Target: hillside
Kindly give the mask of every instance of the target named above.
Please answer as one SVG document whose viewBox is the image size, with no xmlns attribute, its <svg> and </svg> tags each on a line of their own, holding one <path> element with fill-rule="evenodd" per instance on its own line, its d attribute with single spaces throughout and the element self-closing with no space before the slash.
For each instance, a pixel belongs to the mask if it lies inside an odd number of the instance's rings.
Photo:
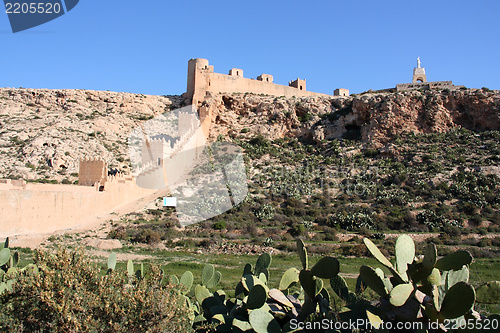
<svg viewBox="0 0 500 333">
<path fill-rule="evenodd" d="M 248 132 L 248 136 L 259 133 L 270 139 L 274 139 L 289 136 L 304 138 L 317 143 L 322 140 L 346 138 L 359 140 L 372 146 L 378 147 L 390 141 L 396 136 L 405 133 L 412 133 L 416 134 L 445 132 L 453 128 L 461 127 L 476 131 L 500 129 L 500 94 L 491 91 L 475 89 L 464 90 L 414 91 L 395 93 L 372 93 L 349 97 L 313 98 L 294 98 L 286 99 L 282 97 L 247 95 L 210 95 L 202 105 L 214 111 L 216 120 L 213 136 L 222 135 L 238 136 L 242 132 Z"/>
<path fill-rule="evenodd" d="M 4 88 L 0 90 L 0 163 L 0 178 L 22 178 L 33 181 L 43 181 L 74 182 L 77 178 L 79 159 L 83 157 L 99 157 L 105 159 L 112 167 L 124 171 L 128 170 L 127 138 L 132 128 L 141 122 L 177 106 L 182 99 L 178 96 L 149 96 L 133 94 L 96 91 L 71 90 L 15 89 Z"/>
<path fill-rule="evenodd" d="M 364 227 L 375 230 L 395 229 L 431 230 L 442 226 L 415 222 L 423 206 L 435 221 L 448 221 L 455 226 L 493 227 L 499 224 L 499 166 L 500 94 L 482 90 L 458 90 L 373 94 L 345 97 L 289 98 L 243 94 L 224 95 L 210 94 L 200 107 L 210 109 L 213 115 L 212 139 L 233 141 L 245 149 L 251 191 L 240 219 L 234 210 L 214 220 L 230 219 L 247 225 L 250 221 L 268 223 L 262 205 L 277 213 L 273 222 L 293 228 L 305 221 L 323 224 L 336 212 L 358 217 L 358 221 L 339 222 L 344 230 Z M 132 127 L 184 102 L 180 96 L 149 96 L 121 93 L 69 90 L 0 89 L 0 158 L 3 166 L 0 174 L 2 178 L 22 178 L 33 181 L 70 183 L 77 179 L 78 159 L 85 156 L 105 158 L 112 168 L 128 171 L 127 139 Z M 369 212 L 370 218 L 361 217 Z"/>
<path fill-rule="evenodd" d="M 492 130 L 500 128 L 500 94 L 481 90 L 459 90 L 455 91 L 438 91 L 372 94 L 350 97 L 288 98 L 246 94 L 220 95 L 208 95 L 202 106 L 213 110 L 214 125 L 211 135 L 214 141 L 220 134 L 228 139 L 240 136 L 250 138 L 260 134 L 269 139 L 292 137 L 304 139 L 311 143 L 343 138 L 360 140 L 367 146 L 378 148 L 402 133 L 432 133 L 445 132 L 452 128 L 463 127 L 472 130 Z M 1 88 L 0 93 L 0 162 L 4 166 L 0 171 L 0 178 L 22 178 L 35 181 L 75 182 L 79 157 L 101 157 L 108 161 L 111 167 L 124 171 L 128 170 L 127 138 L 132 128 L 138 124 L 172 108 L 178 107 L 184 102 L 181 96 L 149 96 L 133 94 L 76 90 L 46 90 Z"/>
</svg>

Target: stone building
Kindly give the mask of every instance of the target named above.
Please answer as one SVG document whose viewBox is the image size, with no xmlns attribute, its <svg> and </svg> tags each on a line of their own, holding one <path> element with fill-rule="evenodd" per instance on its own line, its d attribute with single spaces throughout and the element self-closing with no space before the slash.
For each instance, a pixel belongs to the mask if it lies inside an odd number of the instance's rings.
<svg viewBox="0 0 500 333">
<path fill-rule="evenodd" d="M 341 88 L 339 88 L 334 90 L 334 96 L 349 96 L 349 90 L 347 89 Z"/>
</svg>

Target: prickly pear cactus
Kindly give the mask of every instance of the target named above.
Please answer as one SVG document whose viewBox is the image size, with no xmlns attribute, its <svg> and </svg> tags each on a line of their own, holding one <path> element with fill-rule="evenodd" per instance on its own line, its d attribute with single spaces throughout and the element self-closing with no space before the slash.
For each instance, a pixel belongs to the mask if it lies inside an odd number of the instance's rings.
<svg viewBox="0 0 500 333">
<path fill-rule="evenodd" d="M 308 269 L 308 257 L 306 248 L 304 243 L 301 239 L 297 239 L 297 250 L 299 254 L 300 259 L 304 270 Z"/>
<path fill-rule="evenodd" d="M 395 248 L 396 260 L 396 266 L 397 270 L 400 274 L 406 281 L 408 278 L 407 273 L 406 273 L 408 269 L 408 265 L 413 263 L 415 256 L 415 245 L 412 238 L 407 235 L 403 234 L 403 235 L 399 236 L 396 242 Z"/>
<path fill-rule="evenodd" d="M 295 268 L 289 268 L 283 275 L 280 281 L 279 285 L 279 289 L 283 291 L 287 290 L 295 284 L 299 282 L 299 270 Z"/>
<path fill-rule="evenodd" d="M 312 267 L 311 271 L 312 275 L 313 275 L 319 278 L 328 279 L 334 278 L 339 272 L 340 268 L 339 262 L 337 259 L 330 257 L 323 257 Z"/>
</svg>

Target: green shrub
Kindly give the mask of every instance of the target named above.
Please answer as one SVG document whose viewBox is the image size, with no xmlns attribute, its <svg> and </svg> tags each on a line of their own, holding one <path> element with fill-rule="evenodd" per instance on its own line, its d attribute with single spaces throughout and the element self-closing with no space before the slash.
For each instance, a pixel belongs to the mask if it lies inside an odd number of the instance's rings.
<svg viewBox="0 0 500 333">
<path fill-rule="evenodd" d="M 259 135 L 249 141 L 250 144 L 255 146 L 262 147 L 269 147 L 270 145 L 270 141 L 260 134 Z"/>
<path fill-rule="evenodd" d="M 307 230 L 305 225 L 301 223 L 300 224 L 296 224 L 291 227 L 290 232 L 293 236 L 299 236 L 304 234 Z"/>
<path fill-rule="evenodd" d="M 311 113 L 308 112 L 303 114 L 298 117 L 300 122 L 302 123 L 307 122 L 311 120 L 312 120 L 313 116 Z"/>
<path fill-rule="evenodd" d="M 227 225 L 225 221 L 218 221 L 213 224 L 213 228 L 216 230 L 223 230 L 227 228 Z"/>
<path fill-rule="evenodd" d="M 130 276 L 124 271 L 112 271 L 103 277 L 99 267 L 84 257 L 82 250 L 70 251 L 64 249 L 51 254 L 47 251 L 35 251 L 34 261 L 38 271 L 26 270 L 19 273 L 11 291 L 4 292 L 0 297 L 0 331 L 31 332 L 190 332 L 190 322 L 186 315 L 187 309 L 180 300 L 180 296 L 176 290 L 169 285 L 162 285 L 162 271 L 153 265 L 150 272 L 143 277 Z"/>
</svg>

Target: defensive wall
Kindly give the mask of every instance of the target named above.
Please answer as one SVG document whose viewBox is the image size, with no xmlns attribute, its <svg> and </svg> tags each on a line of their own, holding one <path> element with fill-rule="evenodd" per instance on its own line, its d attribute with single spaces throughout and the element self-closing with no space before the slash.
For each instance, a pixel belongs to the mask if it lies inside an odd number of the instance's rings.
<svg viewBox="0 0 500 333">
<path fill-rule="evenodd" d="M 163 138 L 144 138 L 141 149 L 141 168 L 133 173 L 137 178 L 137 184 L 143 187 L 153 189 L 162 189 L 182 182 L 205 148 L 206 142 L 206 137 L 200 122 L 195 114 L 179 113 L 179 135 L 178 140 L 172 142 Z"/>
<path fill-rule="evenodd" d="M 289 82 L 289 86 L 273 83 L 273 75 L 263 74 L 256 79 L 252 79 L 243 77 L 243 70 L 235 68 L 231 69 L 228 75 L 217 73 L 214 72 L 214 67 L 210 65 L 207 59 L 198 58 L 189 60 L 188 65 L 188 72 L 186 97 L 193 100 L 193 105 L 204 99 L 206 92 L 223 93 L 245 93 L 264 94 L 289 97 L 295 96 L 300 97 L 323 96 L 330 96 L 330 95 L 308 91 L 306 89 L 306 80 L 297 79 L 293 81 Z"/>
<path fill-rule="evenodd" d="M 442 89 L 448 88 L 449 89 L 455 89 L 460 87 L 461 86 L 456 86 L 452 84 L 452 81 L 436 81 L 432 82 L 417 82 L 411 83 L 397 84 L 396 86 L 396 90 L 399 91 L 404 91 L 421 89 L 426 90 L 439 88 Z"/>
<path fill-rule="evenodd" d="M 2 214 L 0 225 L 0 238 L 21 234 L 43 234 L 78 227 L 90 222 L 97 216 L 109 213 L 122 206 L 154 193 L 155 190 L 145 189 L 136 185 L 132 177 L 119 174 L 115 176 L 108 176 L 104 191 L 99 191 L 100 186 L 85 186 L 27 183 L 22 180 L 0 180 L 0 210 Z"/>
<path fill-rule="evenodd" d="M 273 83 L 273 76 L 269 74 L 264 74 L 260 75 L 255 79 L 245 78 L 243 75 L 243 70 L 238 68 L 232 68 L 227 75 L 214 72 L 214 66 L 210 65 L 208 59 L 199 58 L 188 60 L 187 90 L 184 96 L 188 100 L 199 109 L 199 114 L 205 136 L 208 137 L 211 126 L 213 120 L 211 110 L 202 108 L 201 103 L 205 97 L 207 92 L 220 93 L 244 93 L 263 94 L 277 96 L 282 96 L 289 98 L 294 96 L 299 97 L 332 97 L 330 95 L 308 91 L 306 89 L 306 80 L 297 78 L 296 80 L 290 81 L 288 86 Z M 341 89 L 342 93 L 337 96 L 348 96 L 350 92 L 346 89 Z"/>
</svg>

